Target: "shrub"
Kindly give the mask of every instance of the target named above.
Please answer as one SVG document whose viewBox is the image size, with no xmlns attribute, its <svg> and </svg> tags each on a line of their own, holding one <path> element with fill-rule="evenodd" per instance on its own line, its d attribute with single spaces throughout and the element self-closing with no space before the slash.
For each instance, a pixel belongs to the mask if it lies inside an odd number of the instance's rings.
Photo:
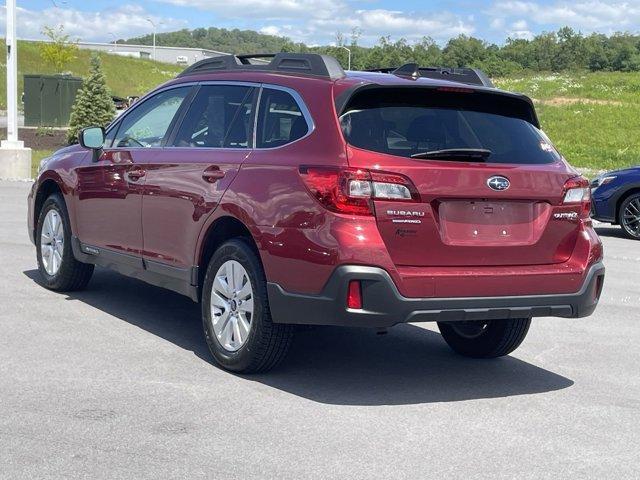
<svg viewBox="0 0 640 480">
<path fill-rule="evenodd" d="M 84 128 L 91 126 L 98 126 L 105 127 L 113 120 L 115 113 L 115 107 L 110 92 L 107 87 L 105 77 L 102 70 L 100 56 L 94 55 L 91 59 L 91 66 L 89 74 L 84 80 L 82 88 L 78 92 L 72 110 L 70 122 L 70 126 L 67 139 L 70 144 L 76 143 L 79 132 Z"/>
</svg>

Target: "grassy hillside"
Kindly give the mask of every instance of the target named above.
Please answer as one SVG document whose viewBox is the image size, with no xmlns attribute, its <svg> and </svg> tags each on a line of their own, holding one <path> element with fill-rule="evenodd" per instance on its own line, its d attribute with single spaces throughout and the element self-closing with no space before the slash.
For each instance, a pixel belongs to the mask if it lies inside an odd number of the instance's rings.
<svg viewBox="0 0 640 480">
<path fill-rule="evenodd" d="M 183 67 L 154 62 L 150 60 L 146 60 L 101 53 L 102 62 L 108 85 L 114 95 L 122 96 L 142 94 L 161 83 L 175 76 Z M 37 42 L 30 42 L 20 41 L 18 48 L 19 92 L 22 92 L 23 79 L 22 75 L 35 73 L 46 74 L 56 73 L 51 66 L 44 63 L 41 59 Z M 64 69 L 77 76 L 84 76 L 88 73 L 90 56 L 92 52 L 88 50 L 78 50 L 76 58 Z M 0 109 L 6 109 L 6 84 L 4 80 L 6 73 L 6 66 L 3 59 L 0 68 Z M 5 41 L 0 39 L 0 48 L 5 49 Z"/>
<path fill-rule="evenodd" d="M 524 93 L 534 99 L 542 126 L 572 165 L 585 169 L 605 170 L 640 164 L 640 73 L 597 72 L 577 74 L 535 74 L 497 79 L 496 84 L 501 88 Z"/>
</svg>

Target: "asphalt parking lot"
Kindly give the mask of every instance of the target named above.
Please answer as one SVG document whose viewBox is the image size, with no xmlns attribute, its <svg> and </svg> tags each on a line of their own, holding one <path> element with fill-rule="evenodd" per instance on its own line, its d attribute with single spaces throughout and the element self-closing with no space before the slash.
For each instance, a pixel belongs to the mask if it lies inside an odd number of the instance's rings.
<svg viewBox="0 0 640 480">
<path fill-rule="evenodd" d="M 37 284 L 35 252 L 26 235 L 26 199 L 29 183 L 0 183 L 0 478 L 214 478 L 218 479 L 393 478 L 501 479 L 640 478 L 640 243 L 624 239 L 615 227 L 598 228 L 606 248 L 607 277 L 601 303 L 594 316 L 582 320 L 536 319 L 524 344 L 510 357 L 492 361 L 467 360 L 451 353 L 433 326 L 400 326 L 381 337 L 369 330 L 324 328 L 301 331 L 285 364 L 270 374 L 245 377 L 228 374 L 212 365 L 201 331 L 199 307 L 187 298 L 99 269 L 86 291 L 69 295 L 49 292 Z"/>
</svg>

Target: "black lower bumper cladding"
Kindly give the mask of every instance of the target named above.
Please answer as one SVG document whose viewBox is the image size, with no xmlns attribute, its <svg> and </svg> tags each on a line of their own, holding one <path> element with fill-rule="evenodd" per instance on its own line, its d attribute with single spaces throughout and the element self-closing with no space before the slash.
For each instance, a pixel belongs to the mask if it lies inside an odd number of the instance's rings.
<svg viewBox="0 0 640 480">
<path fill-rule="evenodd" d="M 320 295 L 311 295 L 288 293 L 275 283 L 268 283 L 268 295 L 273 322 L 297 324 L 353 326 L 385 328 L 399 323 L 437 321 L 461 321 L 540 317 L 553 317 L 576 318 L 589 316 L 597 305 L 604 278 L 605 266 L 600 262 L 590 266 L 581 289 L 577 293 L 564 294 L 520 296 L 446 298 L 408 298 L 401 295 L 387 272 L 381 268 L 360 266 L 341 266 L 335 270 Z M 350 280 L 359 280 L 362 286 L 363 298 L 363 310 L 354 310 L 346 308 L 347 288 Z"/>
</svg>

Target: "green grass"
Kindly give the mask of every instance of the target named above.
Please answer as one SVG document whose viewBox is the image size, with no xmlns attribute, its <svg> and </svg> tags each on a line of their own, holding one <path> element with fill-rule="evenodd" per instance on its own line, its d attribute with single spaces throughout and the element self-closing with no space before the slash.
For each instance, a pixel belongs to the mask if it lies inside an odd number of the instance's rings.
<svg viewBox="0 0 640 480">
<path fill-rule="evenodd" d="M 497 79 L 496 84 L 501 88 L 526 94 L 534 99 L 542 127 L 571 164 L 588 172 L 607 170 L 640 164 L 640 73 L 598 72 L 593 73 L 559 74 L 533 74 L 516 77 Z"/>
<path fill-rule="evenodd" d="M 149 60 L 113 55 L 101 52 L 100 54 L 108 86 L 114 95 L 125 97 L 129 95 L 141 95 L 156 86 L 172 78 L 185 67 L 156 62 Z M 23 74 L 52 74 L 57 73 L 53 67 L 42 61 L 39 48 L 39 42 L 18 41 L 18 84 L 19 96 L 23 91 Z M 65 72 L 69 72 L 73 75 L 83 77 L 88 74 L 90 57 L 93 52 L 88 50 L 78 50 L 75 58 L 65 68 Z M 0 67 L 0 109 L 6 109 L 6 82 L 2 79 L 6 78 L 6 65 L 3 61 Z M 5 49 L 5 41 L 0 39 L 0 49 Z"/>
</svg>

